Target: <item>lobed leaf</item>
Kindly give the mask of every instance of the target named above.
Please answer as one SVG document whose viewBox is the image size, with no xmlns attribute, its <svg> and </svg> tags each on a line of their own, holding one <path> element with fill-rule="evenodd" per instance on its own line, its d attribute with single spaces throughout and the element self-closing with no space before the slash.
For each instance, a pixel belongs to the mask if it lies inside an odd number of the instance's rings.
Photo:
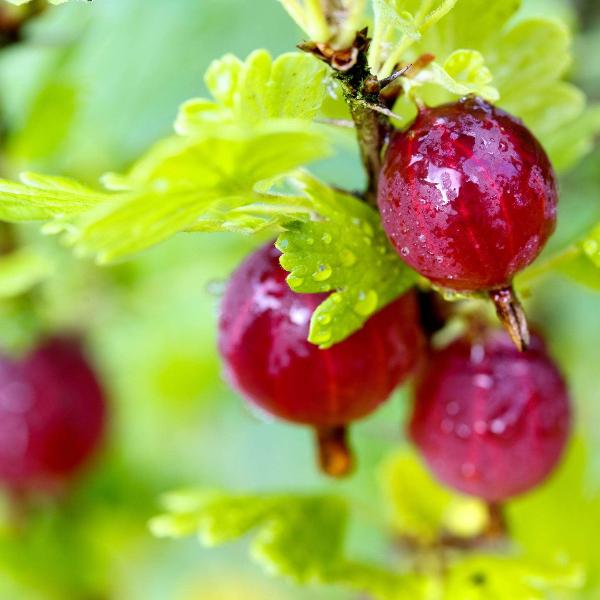
<svg viewBox="0 0 600 600">
<path fill-rule="evenodd" d="M 484 600 L 490 598 L 509 598 L 513 600 L 545 600 L 567 592 L 572 592 L 582 588 L 584 581 L 583 571 L 579 566 L 570 564 L 540 564 L 522 557 L 503 557 L 490 555 L 467 558 L 456 564 L 450 570 L 445 582 L 444 600 Z"/>
<path fill-rule="evenodd" d="M 406 92 L 394 109 L 401 117 L 399 125 L 406 125 L 415 115 L 414 105 L 409 104 L 409 97 L 433 106 L 454 100 L 458 96 L 473 92 L 492 101 L 524 120 L 542 142 L 558 170 L 568 169 L 591 148 L 594 136 L 600 129 L 597 106 L 586 110 L 585 96 L 576 87 L 562 80 L 571 62 L 571 34 L 563 22 L 548 18 L 514 19 L 520 5 L 520 0 L 461 0 L 449 3 L 434 2 L 438 10 L 432 23 L 422 16 L 433 6 L 429 0 L 375 0 L 375 33 L 370 55 L 371 65 L 383 75 L 388 75 L 397 63 L 408 64 L 424 54 L 433 54 L 436 60 L 412 77 L 402 77 L 400 81 Z M 396 14 L 395 19 L 390 16 L 390 10 Z"/>
<path fill-rule="evenodd" d="M 210 546 L 232 541 L 254 531 L 254 537 L 250 549 L 251 556 L 267 571 L 303 584 L 340 584 L 349 588 L 369 593 L 372 597 L 384 600 L 403 600 L 425 598 L 424 593 L 428 586 L 428 579 L 417 575 L 404 575 L 365 563 L 349 560 L 345 555 L 344 547 L 349 509 L 344 501 L 334 496 L 262 495 L 231 495 L 219 492 L 201 490 L 169 494 L 164 501 L 167 513 L 152 519 L 150 526 L 154 534 L 160 537 L 179 537 L 198 534 L 203 544 Z"/>
<path fill-rule="evenodd" d="M 312 316 L 308 340 L 324 349 L 342 340 L 361 327 L 370 316 L 396 298 L 415 283 L 417 275 L 401 261 L 389 243 L 381 227 L 379 214 L 364 202 L 351 195 L 335 190 L 305 173 L 299 173 L 294 178 L 295 183 L 311 201 L 318 218 L 290 223 L 277 239 L 276 246 L 282 253 L 281 264 L 290 274 L 286 280 L 294 291 L 310 293 L 333 292 L 321 303 Z"/>
<path fill-rule="evenodd" d="M 205 82 L 215 101 L 200 98 L 188 101 L 183 105 L 176 122 L 176 130 L 182 134 L 205 135 L 215 129 L 221 130 L 225 125 L 234 126 L 252 127 L 266 121 L 275 122 L 280 119 L 309 121 L 316 116 L 325 98 L 329 74 L 326 66 L 305 53 L 286 53 L 274 60 L 266 50 L 256 50 L 243 62 L 232 55 L 227 55 L 211 64 L 205 76 Z"/>
<path fill-rule="evenodd" d="M 103 202 L 107 196 L 69 178 L 42 175 L 24 172 L 21 176 L 22 183 L 0 180 L 0 219 L 9 222 L 21 222 L 52 219 L 81 214 Z"/>
</svg>

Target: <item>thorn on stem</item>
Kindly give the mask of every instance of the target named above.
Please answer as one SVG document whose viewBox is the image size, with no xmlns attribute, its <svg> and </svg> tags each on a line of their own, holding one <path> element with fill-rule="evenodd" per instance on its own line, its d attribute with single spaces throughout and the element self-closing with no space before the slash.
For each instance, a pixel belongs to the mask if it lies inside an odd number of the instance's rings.
<svg viewBox="0 0 600 600">
<path fill-rule="evenodd" d="M 322 472 L 331 477 L 340 478 L 348 475 L 353 471 L 354 465 L 354 456 L 348 444 L 347 433 L 347 427 L 343 426 L 319 427 L 315 429 L 318 452 L 319 464 Z"/>
<path fill-rule="evenodd" d="M 489 294 L 495 306 L 498 317 L 500 321 L 510 336 L 515 345 L 519 351 L 523 351 L 528 348 L 530 340 L 529 332 L 525 313 L 521 304 L 512 287 L 512 285 L 505 288 L 497 290 L 492 290 Z"/>
</svg>

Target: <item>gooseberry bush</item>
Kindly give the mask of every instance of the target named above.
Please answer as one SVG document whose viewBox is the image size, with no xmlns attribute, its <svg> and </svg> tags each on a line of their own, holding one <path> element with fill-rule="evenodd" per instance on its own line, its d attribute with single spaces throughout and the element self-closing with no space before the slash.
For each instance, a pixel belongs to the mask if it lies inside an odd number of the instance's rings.
<svg viewBox="0 0 600 600">
<path fill-rule="evenodd" d="M 228 232 L 255 236 L 257 247 L 232 275 L 220 303 L 219 348 L 226 380 L 259 412 L 312 429 L 323 474 L 349 478 L 362 459 L 349 448 L 348 428 L 393 399 L 394 390 L 411 380 L 405 399 L 409 407 L 404 446 L 379 469 L 392 513 L 389 532 L 402 550 L 402 561 L 357 559 L 346 547 L 347 530 L 354 520 L 343 492 L 256 494 L 208 489 L 179 490 L 164 497 L 165 512 L 150 521 L 153 534 L 163 537 L 199 536 L 205 545 L 223 544 L 252 532 L 251 556 L 267 570 L 303 585 L 335 584 L 381 600 L 576 597 L 585 586 L 586 566 L 566 548 L 559 555 L 527 546 L 511 522 L 511 500 L 543 484 L 554 473 L 572 441 L 576 414 L 567 378 L 544 341 L 553 323 L 529 324 L 523 299 L 535 298 L 537 280 L 554 271 L 599 290 L 600 224 L 592 223 L 575 239 L 545 248 L 556 227 L 560 193 L 559 178 L 589 152 L 600 129 L 600 106 L 588 105 L 582 92 L 566 80 L 571 58 L 569 27 L 556 19 L 524 16 L 515 0 L 279 0 L 303 32 L 280 57 L 258 49 L 244 59 L 228 54 L 212 63 L 204 78 L 211 97 L 190 99 L 179 109 L 173 135 L 158 142 L 124 174 L 107 173 L 97 187 L 60 176 L 25 172 L 18 181 L 0 180 L 0 218 L 7 223 L 42 222 L 42 231 L 100 265 L 124 261 L 180 233 Z M 0 258 L 0 295 L 16 298 L 53 274 L 46 257 L 27 249 L 12 249 Z M 320 162 L 320 179 L 307 166 L 350 147 L 356 151 L 365 173 L 363 189 L 343 187 L 344 173 L 326 173 L 335 162 Z M 97 445 L 103 420 L 101 389 L 91 380 L 95 425 L 73 461 L 73 469 Z M 20 482 L 27 465 L 10 464 L 5 419 L 0 426 L 0 477 Z M 22 369 L 19 363 L 5 359 L 0 371 Z M 15 411 L 14 399 L 1 410 Z"/>
</svg>

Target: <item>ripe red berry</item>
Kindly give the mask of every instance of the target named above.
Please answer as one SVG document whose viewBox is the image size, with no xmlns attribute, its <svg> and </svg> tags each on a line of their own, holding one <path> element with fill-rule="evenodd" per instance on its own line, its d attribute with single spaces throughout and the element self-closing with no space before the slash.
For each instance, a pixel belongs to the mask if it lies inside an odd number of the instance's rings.
<svg viewBox="0 0 600 600">
<path fill-rule="evenodd" d="M 570 427 L 570 402 L 564 381 L 539 337 L 533 335 L 530 349 L 524 353 L 517 352 L 505 332 L 493 331 L 476 343 L 461 339 L 431 356 L 417 386 L 410 430 L 413 439 L 433 471 L 442 481 L 463 492 L 491 501 L 499 501 L 529 490 L 544 480 L 557 464 L 567 441 Z"/>
<path fill-rule="evenodd" d="M 380 179 L 378 200 L 385 230 L 403 260 L 421 274 L 442 287 L 463 291 L 489 290 L 508 286 L 515 274 L 534 260 L 555 228 L 557 195 L 554 173 L 546 153 L 530 131 L 516 118 L 478 98 L 468 97 L 455 103 L 423 109 L 409 130 L 395 134 L 389 146 Z"/>
<path fill-rule="evenodd" d="M 51 338 L 42 343 L 23 359 L 18 361 L 5 356 L 0 357 L 0 480 L 14 490 L 36 490 L 52 491 L 66 482 L 81 468 L 98 446 L 102 436 L 105 420 L 105 403 L 103 394 L 95 374 L 83 355 L 78 340 L 64 338 Z"/>
<path fill-rule="evenodd" d="M 394 389 L 413 369 L 422 349 L 422 335 L 419 328 L 416 300 L 412 293 L 406 294 L 371 317 L 361 329 L 345 340 L 323 351 L 307 341 L 311 316 L 317 306 L 326 298 L 326 294 L 301 294 L 293 292 L 286 283 L 287 272 L 279 265 L 280 252 L 269 244 L 249 256 L 232 276 L 221 307 L 219 348 L 224 360 L 229 380 L 252 404 L 279 418 L 292 422 L 314 426 L 325 437 L 332 432 L 339 437 L 339 428 L 370 413 L 386 400 Z"/>
<path fill-rule="evenodd" d="M 467 97 L 455 103 L 422 109 L 410 128 L 393 136 L 387 152 L 379 183 L 378 198 L 384 229 L 403 260 L 418 272 L 439 286 L 465 292 L 488 290 L 502 321 L 519 349 L 524 349 L 528 342 L 527 326 L 523 312 L 510 286 L 513 276 L 536 258 L 555 228 L 557 193 L 553 169 L 541 145 L 520 121 L 503 111 L 476 97 Z"/>
</svg>

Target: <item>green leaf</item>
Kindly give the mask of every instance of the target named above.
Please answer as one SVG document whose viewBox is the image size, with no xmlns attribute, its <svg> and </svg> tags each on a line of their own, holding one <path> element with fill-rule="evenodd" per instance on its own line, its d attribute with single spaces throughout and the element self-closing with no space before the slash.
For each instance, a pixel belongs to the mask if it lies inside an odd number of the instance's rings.
<svg viewBox="0 0 600 600">
<path fill-rule="evenodd" d="M 444 600 L 486 600 L 492 598 L 516 600 L 545 600 L 556 597 L 557 594 L 579 590 L 583 586 L 584 580 L 583 571 L 579 566 L 571 564 L 540 564 L 522 557 L 476 556 L 460 561 L 451 568 L 444 584 Z"/>
<path fill-rule="evenodd" d="M 305 173 L 298 173 L 293 181 L 311 201 L 318 218 L 308 221 L 291 223 L 277 239 L 276 246 L 283 253 L 280 263 L 290 273 L 287 280 L 293 291 L 311 293 L 333 291 L 313 313 L 308 340 L 324 349 L 342 340 L 355 331 L 374 313 L 396 298 L 415 283 L 417 275 L 401 261 L 389 243 L 381 227 L 379 214 L 364 202 L 351 195 L 335 190 Z"/>
<path fill-rule="evenodd" d="M 155 536 L 175 538 L 198 534 L 203 545 L 212 546 L 235 540 L 253 531 L 254 537 L 250 549 L 251 556 L 267 571 L 305 585 L 310 583 L 337 584 L 364 592 L 382 600 L 403 600 L 425 598 L 424 593 L 430 583 L 426 578 L 416 575 L 404 575 L 368 564 L 347 559 L 344 550 L 348 513 L 347 505 L 343 500 L 332 496 L 266 495 L 231 495 L 219 492 L 202 491 L 177 492 L 166 496 L 164 502 L 167 513 L 152 519 L 150 526 Z"/>
<path fill-rule="evenodd" d="M 574 86 L 562 80 L 571 64 L 571 34 L 565 24 L 552 18 L 514 18 L 520 6 L 520 0 L 462 0 L 452 3 L 433 3 L 441 10 L 426 28 L 423 15 L 433 4 L 427 0 L 377 0 L 375 33 L 370 56 L 372 66 L 386 76 L 397 63 L 408 64 L 424 54 L 433 54 L 437 60 L 414 76 L 401 78 L 400 82 L 409 96 L 431 106 L 449 102 L 466 93 L 475 93 L 498 103 L 501 107 L 523 119 L 545 146 L 556 168 L 562 170 L 569 168 L 591 148 L 594 136 L 600 129 L 600 118 L 596 107 L 586 110 L 584 94 Z M 400 125 L 405 125 L 415 114 L 407 104 L 407 97 L 401 97 L 394 111 L 401 115 Z M 400 23 L 411 24 L 412 30 L 401 31 Z M 385 12 L 378 18 L 377 5 L 386 6 Z M 385 23 L 395 23 L 395 34 Z M 396 20 L 389 18 L 389 11 L 396 12 Z"/>
<path fill-rule="evenodd" d="M 211 546 L 235 540 L 257 527 L 258 531 L 251 548 L 252 556 L 267 568 L 297 581 L 307 583 L 322 579 L 323 571 L 340 560 L 347 518 L 347 507 L 342 501 L 333 497 L 259 496 L 229 496 L 224 493 L 174 493 L 165 499 L 165 505 L 173 513 L 152 520 L 151 527 L 154 533 L 161 536 L 177 537 L 197 532 L 204 544 Z"/>
<path fill-rule="evenodd" d="M 451 492 L 433 479 L 413 452 L 406 450 L 400 450 L 389 457 L 383 464 L 380 471 L 380 481 L 391 511 L 393 525 L 399 535 L 419 542 L 425 545 L 435 543 L 441 534 L 449 534 L 455 537 L 464 538 L 475 537 L 485 531 L 489 518 L 485 503 L 477 499 Z"/>
<path fill-rule="evenodd" d="M 270 191 L 270 180 L 329 153 L 329 146 L 322 128 L 312 125 L 311 120 L 319 110 L 326 91 L 326 67 L 308 55 L 297 53 L 286 54 L 273 61 L 267 51 L 255 51 L 244 63 L 229 55 L 211 65 L 205 78 L 216 102 L 202 99 L 188 102 L 181 111 L 177 126 L 181 135 L 167 138 L 158 143 L 124 175 L 109 174 L 102 179 L 110 193 L 101 193 L 67 179 L 27 175 L 23 185 L 0 181 L 0 219 L 12 221 L 50 220 L 43 230 L 48 233 L 65 233 L 64 238 L 80 253 L 93 255 L 104 263 L 124 258 L 160 242 L 181 231 L 231 231 L 254 233 L 269 228 L 279 229 L 292 220 L 306 220 L 315 214 L 307 199 Z"/>
<path fill-rule="evenodd" d="M 269 227 L 278 227 L 291 220 L 310 218 L 310 208 L 305 199 L 262 192 L 261 183 L 325 153 L 327 149 L 321 137 L 307 132 L 270 131 L 267 127 L 263 132 L 227 138 L 202 138 L 193 141 L 174 139 L 172 143 L 162 144 L 134 167 L 129 177 L 116 181 L 113 177 L 109 183 L 126 190 L 114 199 L 81 217 L 76 228 L 70 232 L 68 239 L 81 252 L 94 255 L 103 263 L 121 259 L 160 242 L 181 231 L 231 231 L 253 233 Z M 58 231 L 52 224 L 46 231 Z"/>
<path fill-rule="evenodd" d="M 0 220 L 15 222 L 30 221 L 51 219 L 80 214 L 104 201 L 108 196 L 68 178 L 48 176 L 30 173 L 25 173 L 21 175 L 22 184 L 0 179 Z"/>
<path fill-rule="evenodd" d="M 256 50 L 243 63 L 233 55 L 227 55 L 211 64 L 205 76 L 205 82 L 215 101 L 199 98 L 184 103 L 176 122 L 176 130 L 182 134 L 205 135 L 216 129 L 223 132 L 224 126 L 251 127 L 266 121 L 283 120 L 311 120 L 316 116 L 325 98 L 329 73 L 326 66 L 305 53 L 286 53 L 274 60 L 266 50 Z"/>
<path fill-rule="evenodd" d="M 406 93 L 413 96 L 420 93 L 414 89 L 425 84 L 441 87 L 445 92 L 460 96 L 474 94 L 482 97 L 490 101 L 496 101 L 499 97 L 499 92 L 494 86 L 490 85 L 492 78 L 491 72 L 484 63 L 484 58 L 477 50 L 455 50 L 446 60 L 442 66 L 437 62 L 431 63 L 413 77 L 404 80 L 403 87 Z M 428 93 L 424 91 L 419 95 L 426 95 L 430 100 L 435 88 Z"/>
<path fill-rule="evenodd" d="M 29 248 L 22 248 L 12 253 L 0 257 L 0 299 L 8 298 L 20 295 L 48 277 L 52 272 L 52 265 L 49 260 Z"/>
</svg>

